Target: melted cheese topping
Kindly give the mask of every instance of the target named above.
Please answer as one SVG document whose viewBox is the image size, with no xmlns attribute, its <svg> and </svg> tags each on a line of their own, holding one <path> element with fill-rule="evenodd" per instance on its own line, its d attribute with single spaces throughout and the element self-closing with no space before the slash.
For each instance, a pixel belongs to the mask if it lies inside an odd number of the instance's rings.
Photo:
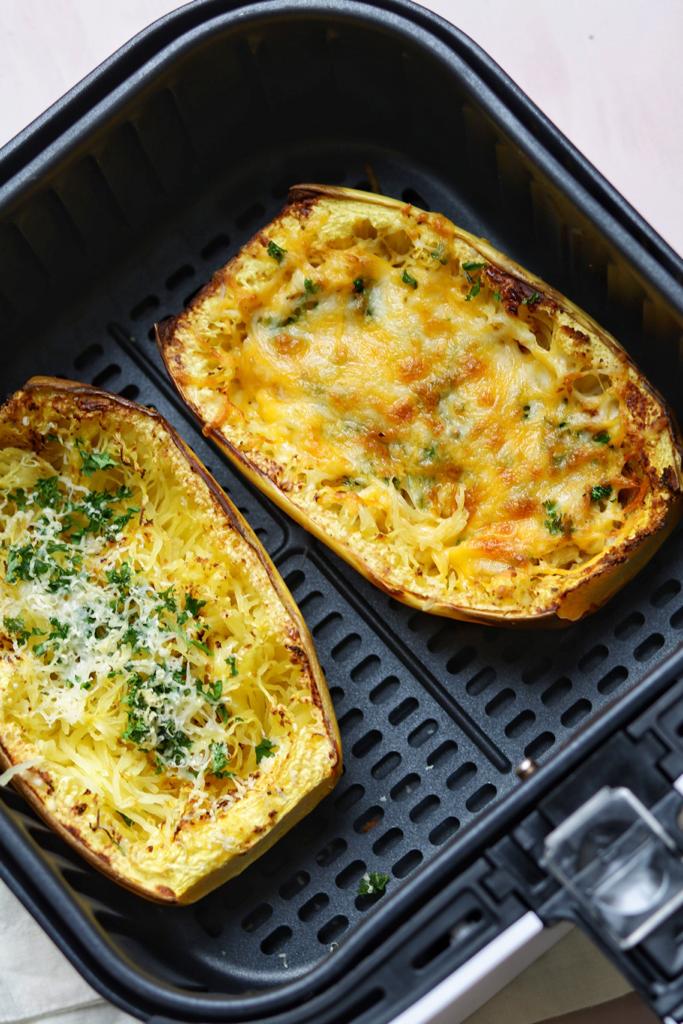
<svg viewBox="0 0 683 1024">
<path fill-rule="evenodd" d="M 46 804 L 127 865 L 142 884 L 162 883 L 177 893 L 232 852 L 243 852 L 330 771 L 329 739 L 296 628 L 247 542 L 216 511 L 203 484 L 184 466 L 179 452 L 158 424 L 150 437 L 138 437 L 133 429 L 55 413 L 49 407 L 31 415 L 32 448 L 9 443 L 0 450 L 0 621 L 4 635 L 0 684 L 0 713 L 4 736 L 14 741 L 14 761 L 35 757 L 48 774 L 27 773 L 41 791 Z M 238 806 L 252 800 L 243 825 L 231 827 Z M 262 800 L 266 787 L 275 793 L 270 805 Z M 192 863 L 190 853 L 197 848 L 202 855 Z"/>
<path fill-rule="evenodd" d="M 200 303 L 180 320 L 169 362 L 188 398 L 207 422 L 241 450 L 332 540 L 340 539 L 387 584 L 436 600 L 484 608 L 537 608 L 540 592 L 560 588 L 567 575 L 591 564 L 622 541 L 635 512 L 642 510 L 650 485 L 642 456 L 643 440 L 632 423 L 625 397 L 633 382 L 620 356 L 606 345 L 596 346 L 554 302 L 528 287 L 512 301 L 508 281 L 443 219 L 407 208 L 400 212 L 355 202 L 321 202 L 306 211 L 289 213 L 249 244 Z"/>
</svg>

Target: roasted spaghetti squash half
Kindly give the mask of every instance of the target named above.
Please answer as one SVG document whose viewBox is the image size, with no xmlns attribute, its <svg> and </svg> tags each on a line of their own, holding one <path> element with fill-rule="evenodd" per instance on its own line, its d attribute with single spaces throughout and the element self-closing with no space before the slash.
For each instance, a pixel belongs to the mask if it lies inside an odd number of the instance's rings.
<svg viewBox="0 0 683 1024">
<path fill-rule="evenodd" d="M 322 186 L 297 186 L 283 212 L 244 246 L 180 316 L 159 326 L 159 342 L 170 376 L 206 431 L 260 488 L 379 587 L 415 607 L 451 617 L 495 623 L 545 623 L 576 620 L 600 605 L 638 569 L 662 541 L 680 514 L 681 472 L 678 438 L 667 407 L 614 339 L 570 301 L 483 241 L 456 227 L 443 216 L 376 195 Z"/>
<path fill-rule="evenodd" d="M 177 434 L 157 413 L 84 385 L 35 377 L 0 409 L 0 766 L 37 811 L 94 866 L 141 895 L 166 902 L 189 903 L 242 870 L 306 813 L 334 786 L 341 769 L 339 736 L 327 690 L 307 629 L 290 595 L 259 542 L 229 500 Z"/>
</svg>

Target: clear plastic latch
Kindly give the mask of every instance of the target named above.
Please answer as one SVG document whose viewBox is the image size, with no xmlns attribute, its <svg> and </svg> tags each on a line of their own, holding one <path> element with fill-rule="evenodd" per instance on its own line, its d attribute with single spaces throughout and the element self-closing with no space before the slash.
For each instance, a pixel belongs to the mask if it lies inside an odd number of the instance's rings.
<svg viewBox="0 0 683 1024">
<path fill-rule="evenodd" d="M 673 841 L 656 819 L 628 788 L 605 788 L 598 792 L 549 835 L 545 841 L 544 865 L 573 896 L 583 912 L 598 922 L 623 949 L 634 947 L 683 904 L 683 860 Z"/>
</svg>

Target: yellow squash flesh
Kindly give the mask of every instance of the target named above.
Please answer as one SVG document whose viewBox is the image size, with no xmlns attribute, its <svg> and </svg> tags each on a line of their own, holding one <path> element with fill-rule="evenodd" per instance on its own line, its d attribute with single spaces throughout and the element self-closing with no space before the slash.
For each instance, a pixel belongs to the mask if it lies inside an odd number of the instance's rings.
<svg viewBox="0 0 683 1024">
<path fill-rule="evenodd" d="M 341 770 L 341 746 L 332 706 L 309 634 L 294 601 L 255 535 L 192 452 L 159 414 L 82 384 L 35 377 L 0 409 L 0 770 L 16 767 L 12 781 L 46 821 L 96 867 L 140 895 L 166 902 L 190 903 L 244 869 L 318 803 L 335 785 Z"/>
<path fill-rule="evenodd" d="M 440 216 L 381 196 L 325 186 L 297 186 L 283 212 L 241 249 L 180 316 L 159 326 L 158 341 L 171 379 L 206 431 L 255 484 L 380 588 L 415 607 L 456 618 L 503 624 L 549 624 L 576 620 L 601 605 L 637 571 L 675 524 L 681 511 L 681 469 L 678 434 L 665 404 L 612 337 L 562 295 L 491 247 Z"/>
</svg>

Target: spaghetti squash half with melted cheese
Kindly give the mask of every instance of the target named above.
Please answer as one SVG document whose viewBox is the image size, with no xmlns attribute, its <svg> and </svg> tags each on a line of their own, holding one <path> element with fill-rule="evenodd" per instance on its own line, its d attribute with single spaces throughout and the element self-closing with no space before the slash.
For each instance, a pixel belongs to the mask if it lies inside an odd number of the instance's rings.
<svg viewBox="0 0 683 1024">
<path fill-rule="evenodd" d="M 36 377 L 0 410 L 0 767 L 49 823 L 99 869 L 144 896 L 170 902 L 190 902 L 240 872 L 317 803 L 334 786 L 341 769 L 339 736 L 325 683 L 300 612 L 256 537 L 198 460 L 157 413 L 84 385 Z"/>
<path fill-rule="evenodd" d="M 180 392 L 210 435 L 259 487 L 378 586 L 415 607 L 456 618 L 502 623 L 576 620 L 608 599 L 657 548 L 680 515 L 681 473 L 677 434 L 665 405 L 610 335 L 561 295 L 481 240 L 454 226 L 445 217 L 375 195 L 321 186 L 298 186 L 280 216 L 247 244 L 178 318 L 160 325 L 159 340 L 165 363 Z"/>
</svg>

